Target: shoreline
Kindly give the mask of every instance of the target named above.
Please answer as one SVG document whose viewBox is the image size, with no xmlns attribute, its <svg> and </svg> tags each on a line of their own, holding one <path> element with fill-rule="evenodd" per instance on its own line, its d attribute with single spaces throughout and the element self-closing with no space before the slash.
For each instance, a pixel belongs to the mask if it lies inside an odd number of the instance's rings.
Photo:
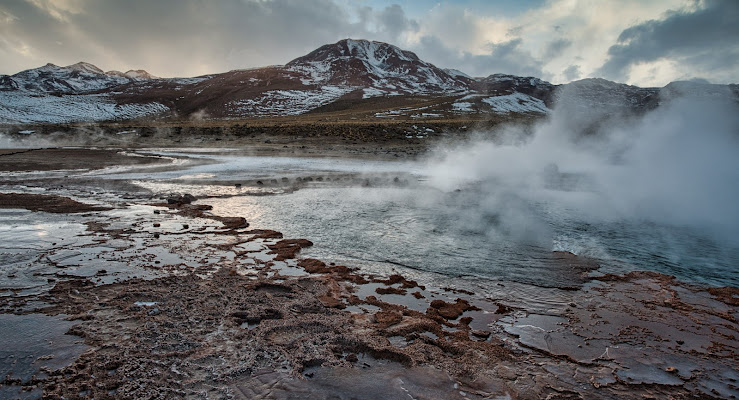
<svg viewBox="0 0 739 400">
<path fill-rule="evenodd" d="M 391 397 L 409 392 L 421 398 L 457 398 L 558 398 L 731 397 L 739 390 L 731 368 L 738 359 L 737 288 L 700 288 L 657 273 L 646 272 L 590 277 L 585 284 L 572 290 L 549 290 L 557 296 L 549 310 L 533 310 L 517 305 L 509 287 L 499 287 L 497 298 L 484 298 L 463 289 L 429 286 L 401 275 L 370 276 L 360 270 L 300 256 L 300 250 L 313 244 L 309 240 L 284 238 L 278 231 L 256 230 L 247 226 L 249 216 L 227 219 L 210 213 L 205 199 L 191 204 L 178 198 L 166 205 L 141 198 L 123 201 L 111 210 L 90 209 L 75 204 L 63 210 L 79 228 L 77 243 L 56 243 L 41 251 L 48 266 L 29 277 L 6 275 L 6 281 L 37 278 L 46 282 L 36 294 L 6 290 L 0 300 L 2 314 L 58 316 L 73 323 L 67 332 L 90 346 L 60 369 L 39 370 L 26 380 L 6 376 L 4 388 L 54 397 L 219 397 L 248 398 L 256 396 L 325 398 L 332 394 L 363 397 L 368 389 Z M 558 255 L 566 271 L 593 269 L 588 260 L 564 253 Z M 39 354 L 37 364 L 55 359 L 51 349 L 52 354 Z M 396 387 L 398 377 L 408 384 Z"/>
</svg>

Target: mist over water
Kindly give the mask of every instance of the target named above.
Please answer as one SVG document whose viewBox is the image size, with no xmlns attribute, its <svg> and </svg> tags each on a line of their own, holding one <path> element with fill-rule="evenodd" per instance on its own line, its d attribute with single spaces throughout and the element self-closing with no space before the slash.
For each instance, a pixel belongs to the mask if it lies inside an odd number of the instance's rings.
<svg viewBox="0 0 739 400">
<path fill-rule="evenodd" d="M 487 224 L 482 215 L 496 215 L 499 225 L 521 237 L 544 245 L 551 240 L 551 226 L 540 215 L 574 211 L 583 222 L 593 223 L 625 221 L 695 228 L 710 233 L 714 239 L 735 245 L 739 244 L 739 139 L 739 107 L 731 97 L 686 97 L 671 100 L 642 116 L 610 116 L 605 124 L 593 129 L 593 114 L 585 111 L 573 112 L 572 107 L 556 108 L 551 117 L 528 134 L 518 127 L 503 128 L 494 140 L 477 140 L 452 148 L 439 148 L 426 162 L 430 185 L 446 192 L 458 190 L 480 199 L 478 210 L 469 210 L 462 217 L 469 224 Z"/>
<path fill-rule="evenodd" d="M 259 157 L 224 149 L 220 152 L 149 150 L 156 154 L 177 155 L 214 161 L 182 164 L 179 168 L 160 171 L 92 171 L 94 177 L 129 180 L 162 194 L 185 189 L 199 197 L 222 196 L 201 201 L 214 205 L 214 214 L 246 217 L 255 228 L 278 229 L 288 237 L 305 237 L 317 243 L 305 255 L 367 268 L 407 268 L 445 275 L 520 281 L 540 285 L 571 285 L 550 258 L 552 250 L 568 251 L 598 260 L 602 271 L 619 273 L 635 270 L 655 270 L 697 283 L 739 286 L 739 133 L 739 108 L 732 96 L 675 96 L 643 115 L 633 115 L 608 107 L 598 107 L 564 96 L 547 120 L 532 127 L 506 126 L 456 145 L 440 145 L 420 162 L 408 162 L 310 157 Z M 250 196 L 246 187 L 251 180 L 296 182 L 300 176 L 317 178 L 302 189 L 269 196 Z M 234 183 L 244 183 L 244 189 L 234 187 Z"/>
</svg>

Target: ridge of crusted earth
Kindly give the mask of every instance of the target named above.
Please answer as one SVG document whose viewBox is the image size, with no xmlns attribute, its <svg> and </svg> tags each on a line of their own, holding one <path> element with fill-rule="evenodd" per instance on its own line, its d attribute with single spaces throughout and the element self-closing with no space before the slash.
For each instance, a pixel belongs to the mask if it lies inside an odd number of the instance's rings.
<svg viewBox="0 0 739 400">
<path fill-rule="evenodd" d="M 66 334 L 81 337 L 89 348 L 67 365 L 57 369 L 46 368 L 27 381 L 7 375 L 1 385 L 27 391 L 42 388 L 44 398 L 354 398 L 514 398 L 518 399 L 635 398 L 733 398 L 737 396 L 738 313 L 736 288 L 699 289 L 658 273 L 644 272 L 600 276 L 561 294 L 568 300 L 562 309 L 534 313 L 517 305 L 514 298 L 485 299 L 465 290 L 431 288 L 397 274 L 385 277 L 371 276 L 351 267 L 300 257 L 300 250 L 314 244 L 305 239 L 285 239 L 278 231 L 250 229 L 244 218 L 225 218 L 210 214 L 208 205 L 181 203 L 141 205 L 142 211 L 133 218 L 123 210 L 90 209 L 83 203 L 37 194 L 34 203 L 63 203 L 71 213 L 77 205 L 84 214 L 73 214 L 88 227 L 84 234 L 96 241 L 54 251 L 76 251 L 110 243 L 129 250 L 122 263 L 151 272 L 153 276 L 103 280 L 116 273 L 107 265 L 122 253 L 101 254 L 89 263 L 98 270 L 96 275 L 75 275 L 60 256 L 49 275 L 50 288 L 37 294 L 0 297 L 0 310 L 6 313 L 56 315 L 74 323 Z M 144 251 L 166 246 L 184 260 L 176 265 L 158 265 L 143 255 Z M 594 269 L 592 262 L 567 253 L 555 254 L 565 269 L 580 273 Z"/>
</svg>

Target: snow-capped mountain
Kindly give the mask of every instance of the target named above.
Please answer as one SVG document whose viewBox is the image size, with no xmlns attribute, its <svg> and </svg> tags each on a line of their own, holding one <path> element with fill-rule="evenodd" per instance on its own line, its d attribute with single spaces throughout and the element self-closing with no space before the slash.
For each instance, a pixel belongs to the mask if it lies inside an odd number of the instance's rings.
<svg viewBox="0 0 739 400">
<path fill-rule="evenodd" d="M 228 118 L 232 119 L 297 115 L 307 113 L 338 113 L 342 118 L 423 119 L 441 119 L 466 115 L 484 119 L 491 115 L 546 115 L 555 107 L 568 107 L 575 113 L 639 112 L 656 106 L 663 100 L 686 91 L 701 91 L 709 95 L 718 91 L 739 94 L 737 85 L 710 85 L 704 88 L 697 82 L 669 84 L 664 88 L 641 88 L 599 79 L 586 79 L 558 86 L 537 78 L 498 74 L 482 78 L 473 78 L 456 69 L 442 69 L 422 60 L 415 54 L 386 43 L 363 40 L 346 39 L 319 48 L 284 65 L 233 71 L 191 78 L 164 79 L 155 77 L 142 70 L 104 72 L 92 64 L 81 62 L 64 68 L 50 64 L 8 76 L 0 76 L 0 123 L 63 123 L 83 121 L 105 121 L 141 118 Z"/>
<path fill-rule="evenodd" d="M 643 108 L 652 108 L 658 104 L 659 88 L 643 88 L 596 78 L 588 78 L 563 85 L 557 90 L 555 95 L 558 106 L 562 107 L 567 106 L 579 107 L 591 110 L 629 110 Z"/>
<path fill-rule="evenodd" d="M 458 92 L 469 90 L 469 79 L 460 79 L 433 65 L 419 59 L 416 54 L 386 43 L 362 40 L 345 39 L 333 44 L 324 45 L 308 54 L 291 61 L 286 66 L 287 70 L 302 74 L 301 81 L 307 85 L 326 85 L 363 88 L 365 98 L 383 95 L 419 94 L 425 93 Z"/>
<path fill-rule="evenodd" d="M 476 80 L 473 85 L 476 91 L 495 96 L 511 95 L 515 93 L 521 93 L 543 101 L 548 106 L 552 106 L 552 95 L 556 86 L 550 83 L 534 77 L 525 77 L 503 74 L 494 74 L 487 77 Z"/>
<path fill-rule="evenodd" d="M 154 78 L 145 71 L 130 71 L 124 74 L 116 71 L 106 73 L 94 65 L 82 62 L 64 67 L 60 67 L 50 63 L 38 68 L 26 70 L 13 75 L 0 77 L 0 87 L 4 90 L 21 90 L 33 92 L 76 94 L 107 89 L 134 81 Z"/>
<path fill-rule="evenodd" d="M 135 81 L 145 81 L 147 80 L 158 79 L 158 77 L 152 75 L 144 70 L 130 70 L 126 72 L 122 72 L 113 70 L 114 71 L 109 71 L 104 74 L 111 76 L 115 76 L 129 79 Z"/>
<path fill-rule="evenodd" d="M 158 102 L 138 102 L 122 103 L 115 100 L 110 92 L 118 87 L 135 82 L 153 79 L 146 71 L 141 70 L 124 73 L 113 71 L 106 73 L 91 63 L 81 62 L 61 68 L 53 64 L 47 64 L 41 67 L 23 71 L 11 76 L 6 75 L 0 76 L 0 123 L 59 123 L 131 119 L 168 112 L 169 108 Z"/>
</svg>

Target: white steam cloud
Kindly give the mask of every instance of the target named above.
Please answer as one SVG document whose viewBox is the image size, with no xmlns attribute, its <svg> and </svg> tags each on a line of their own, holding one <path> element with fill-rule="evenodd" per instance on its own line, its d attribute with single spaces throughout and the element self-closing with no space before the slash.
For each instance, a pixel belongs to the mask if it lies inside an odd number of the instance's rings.
<svg viewBox="0 0 739 400">
<path fill-rule="evenodd" d="M 547 218 L 548 214 L 567 213 L 587 222 L 627 220 L 702 229 L 719 239 L 739 244 L 739 112 L 735 97 L 728 91 L 719 95 L 683 95 L 673 98 L 642 116 L 629 116 L 610 110 L 588 110 L 588 104 L 580 104 L 576 110 L 571 107 L 573 99 L 562 98 L 550 118 L 527 133 L 522 127 L 507 127 L 495 132 L 495 139 L 479 139 L 451 148 L 439 148 L 427 162 L 430 185 L 446 192 L 463 189 L 461 193 L 479 197 L 459 220 L 471 224 L 481 224 L 485 215 L 495 215 L 496 230 L 545 246 L 552 245 L 551 222 L 558 218 Z"/>
</svg>

